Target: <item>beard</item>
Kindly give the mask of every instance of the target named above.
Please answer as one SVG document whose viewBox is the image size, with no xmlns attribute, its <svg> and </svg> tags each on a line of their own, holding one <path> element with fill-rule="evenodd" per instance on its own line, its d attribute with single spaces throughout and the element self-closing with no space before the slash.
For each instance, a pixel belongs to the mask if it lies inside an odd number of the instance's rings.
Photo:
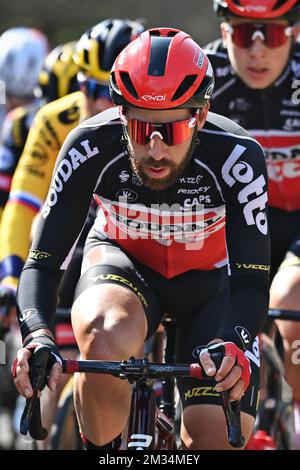
<svg viewBox="0 0 300 470">
<path fill-rule="evenodd" d="M 127 148 L 129 154 L 131 166 L 133 170 L 137 176 L 144 185 L 150 189 L 155 190 L 162 190 L 167 188 L 174 184 L 183 173 L 189 161 L 190 151 L 187 151 L 182 161 L 177 165 L 172 162 L 168 161 L 164 159 L 157 161 L 151 157 L 144 157 L 138 160 L 135 158 L 134 153 L 132 149 L 129 144 Z M 152 178 L 144 172 L 144 167 L 159 168 L 168 168 L 170 171 L 168 175 L 160 179 Z"/>
</svg>

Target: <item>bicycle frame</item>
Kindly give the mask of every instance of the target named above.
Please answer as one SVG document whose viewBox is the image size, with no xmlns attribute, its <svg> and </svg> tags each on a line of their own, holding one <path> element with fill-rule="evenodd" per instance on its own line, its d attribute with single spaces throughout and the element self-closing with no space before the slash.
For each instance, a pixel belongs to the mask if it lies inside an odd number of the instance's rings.
<svg viewBox="0 0 300 470">
<path fill-rule="evenodd" d="M 174 377 L 170 377 L 162 379 L 162 394 L 161 401 L 157 409 L 154 393 L 147 380 L 142 379 L 137 382 L 132 394 L 130 417 L 128 431 L 127 447 L 139 450 L 145 449 L 170 450 L 175 449 L 174 398 Z M 165 329 L 165 334 L 164 363 L 174 363 L 176 324 L 170 317 L 166 317 L 162 323 Z"/>
</svg>

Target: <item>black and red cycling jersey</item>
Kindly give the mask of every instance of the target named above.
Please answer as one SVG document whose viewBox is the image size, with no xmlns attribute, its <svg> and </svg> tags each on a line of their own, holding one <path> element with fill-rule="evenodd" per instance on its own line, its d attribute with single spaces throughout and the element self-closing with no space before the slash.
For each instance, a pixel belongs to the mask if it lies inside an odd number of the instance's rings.
<svg viewBox="0 0 300 470">
<path fill-rule="evenodd" d="M 244 316 L 249 314 L 254 320 L 265 313 L 268 295 L 269 247 L 267 215 L 267 175 L 263 150 L 255 140 L 237 124 L 221 116 L 209 112 L 205 126 L 198 132 L 199 141 L 184 172 L 173 185 L 163 190 L 153 190 L 144 186 L 131 167 L 129 155 L 121 140 L 123 132 L 118 108 L 112 108 L 82 123 L 70 133 L 60 152 L 46 201 L 41 212 L 41 221 L 20 281 L 18 298 L 21 311 L 38 311 L 48 315 L 54 310 L 56 289 L 60 271 L 67 265 L 71 249 L 84 225 L 93 193 L 100 207 L 94 223 L 95 231 L 100 239 L 113 239 L 126 253 L 169 279 L 191 270 L 213 270 L 227 265 L 237 294 L 237 311 L 242 325 Z M 251 311 L 251 299 L 245 304 L 245 296 L 239 294 L 245 288 L 255 303 L 255 311 Z M 254 339 L 256 330 L 250 333 Z"/>
<path fill-rule="evenodd" d="M 215 75 L 215 87 L 211 103 L 211 110 L 226 116 L 245 128 L 261 144 L 265 151 L 269 180 L 269 205 L 289 212 L 300 210 L 300 111 L 299 107 L 300 99 L 300 44 L 296 43 L 290 60 L 286 68 L 274 83 L 269 87 L 263 90 L 251 89 L 237 76 L 231 66 L 227 51 L 223 46 L 220 39 L 206 46 L 205 51 L 212 64 Z"/>
</svg>

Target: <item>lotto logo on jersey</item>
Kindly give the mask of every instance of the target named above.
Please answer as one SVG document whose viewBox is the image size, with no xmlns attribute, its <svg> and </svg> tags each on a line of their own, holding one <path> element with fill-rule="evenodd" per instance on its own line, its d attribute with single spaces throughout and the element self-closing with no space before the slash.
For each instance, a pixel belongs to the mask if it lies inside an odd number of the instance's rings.
<svg viewBox="0 0 300 470">
<path fill-rule="evenodd" d="M 247 147 L 237 144 L 222 167 L 222 176 L 224 180 L 229 187 L 233 187 L 238 183 L 243 184 L 242 188 L 238 193 L 238 199 L 241 204 L 244 205 L 243 212 L 247 225 L 256 225 L 258 229 L 263 235 L 267 234 L 268 228 L 267 219 L 265 210 L 268 197 L 267 196 L 267 189 L 265 177 L 262 174 L 255 178 L 253 168 L 245 161 L 239 159 L 245 151 Z"/>
</svg>

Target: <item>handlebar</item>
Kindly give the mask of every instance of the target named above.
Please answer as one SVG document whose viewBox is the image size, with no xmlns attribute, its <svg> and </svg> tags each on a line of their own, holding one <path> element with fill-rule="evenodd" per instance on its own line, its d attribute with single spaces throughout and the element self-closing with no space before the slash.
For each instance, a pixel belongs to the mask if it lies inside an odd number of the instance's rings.
<svg viewBox="0 0 300 470">
<path fill-rule="evenodd" d="M 121 379 L 126 379 L 133 382 L 141 378 L 154 378 L 159 379 L 169 377 L 195 377 L 199 379 L 211 380 L 214 384 L 216 383 L 214 379 L 206 375 L 202 367 L 198 363 L 188 364 L 159 364 L 149 363 L 147 359 L 137 360 L 132 357 L 128 361 L 116 362 L 88 360 L 63 360 L 63 372 L 70 374 L 77 372 L 108 374 Z M 228 441 L 233 447 L 239 448 L 243 446 L 245 441 L 241 431 L 240 408 L 240 401 L 232 402 L 229 399 L 229 391 L 225 391 L 221 393 L 223 410 L 225 415 Z"/>
<path fill-rule="evenodd" d="M 132 383 L 141 379 L 173 377 L 195 377 L 199 379 L 211 380 L 215 384 L 215 379 L 206 376 L 202 368 L 198 363 L 192 364 L 159 364 L 151 363 L 146 359 L 138 360 L 132 357 L 127 361 L 118 362 L 114 361 L 88 360 L 63 360 L 63 373 L 72 374 L 78 372 L 108 374 L 121 379 L 126 380 Z M 40 405 L 38 395 L 38 391 L 42 389 L 42 381 L 41 372 L 45 366 L 45 362 L 49 348 L 45 346 L 38 351 L 36 356 L 32 365 L 31 380 L 34 391 L 33 397 L 26 400 L 26 405 L 21 420 L 20 430 L 23 435 L 29 431 L 32 438 L 39 440 L 45 439 L 47 435 L 47 431 L 43 428 L 39 408 Z M 240 402 L 230 402 L 229 397 L 229 391 L 221 392 L 222 402 L 222 406 L 225 414 L 228 440 L 231 445 L 238 448 L 243 446 L 245 441 L 241 431 L 240 408 Z"/>
<path fill-rule="evenodd" d="M 76 372 L 93 373 L 108 374 L 121 379 L 125 379 L 133 382 L 143 378 L 159 379 L 165 377 L 195 377 L 200 379 L 203 378 L 203 371 L 198 363 L 188 365 L 182 364 L 161 364 L 149 363 L 148 359 L 138 360 L 132 357 L 127 361 L 116 362 L 114 361 L 87 360 L 63 360 L 63 373 L 72 374 Z"/>
<path fill-rule="evenodd" d="M 268 318 L 273 319 L 283 320 L 292 321 L 300 321 L 300 311 L 281 309 L 276 309 L 270 308 L 268 312 Z"/>
</svg>

